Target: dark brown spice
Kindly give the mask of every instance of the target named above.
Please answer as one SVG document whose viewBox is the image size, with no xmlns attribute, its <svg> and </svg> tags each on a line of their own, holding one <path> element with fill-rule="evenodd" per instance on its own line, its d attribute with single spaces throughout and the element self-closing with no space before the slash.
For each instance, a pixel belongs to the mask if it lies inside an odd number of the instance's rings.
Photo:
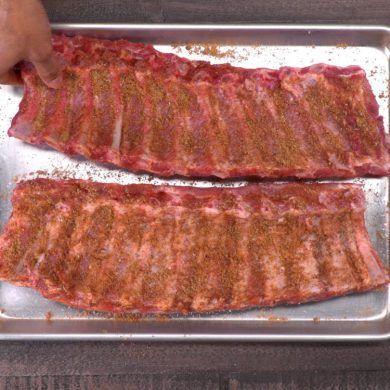
<svg viewBox="0 0 390 390">
<path fill-rule="evenodd" d="M 51 311 L 48 311 L 45 316 L 46 320 L 49 322 L 51 322 L 53 318 L 53 315 Z"/>
<path fill-rule="evenodd" d="M 156 77 L 150 76 L 147 80 L 147 92 L 152 104 L 152 112 L 150 120 L 151 128 L 150 146 L 149 147 L 151 152 L 160 159 L 163 160 L 168 159 L 174 148 L 173 138 L 174 114 L 174 105 L 168 92 L 166 83 Z"/>
<path fill-rule="evenodd" d="M 92 92 L 94 96 L 99 96 L 102 101 L 104 97 L 104 105 L 102 104 L 97 105 L 93 103 L 93 111 L 92 115 L 93 123 L 88 135 L 91 143 L 96 146 L 100 145 L 105 146 L 110 144 L 113 124 L 115 123 L 114 102 L 112 98 L 113 95 L 112 84 L 109 68 L 97 68 L 90 71 L 92 87 Z"/>
</svg>

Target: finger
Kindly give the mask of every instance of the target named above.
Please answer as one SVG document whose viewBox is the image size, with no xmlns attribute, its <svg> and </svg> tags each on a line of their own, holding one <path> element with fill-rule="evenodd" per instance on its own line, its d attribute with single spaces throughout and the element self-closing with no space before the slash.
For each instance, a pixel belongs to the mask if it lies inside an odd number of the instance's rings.
<svg viewBox="0 0 390 390">
<path fill-rule="evenodd" d="M 22 77 L 21 79 L 20 73 L 19 73 L 14 70 L 11 70 L 7 72 L 0 75 L 0 84 L 4 84 L 11 85 L 17 84 L 18 85 L 23 84 Z"/>
<path fill-rule="evenodd" d="M 0 66 L 0 77 L 1 75 L 0 83 L 3 83 L 3 79 L 5 84 L 7 80 L 12 80 L 14 79 L 13 70 L 14 65 L 19 62 L 20 56 L 17 52 L 10 50 L 1 49 L 0 52 L 0 59 L 1 57 Z"/>
<path fill-rule="evenodd" d="M 51 88 L 59 89 L 62 81 L 62 73 L 60 65 L 54 54 L 54 53 L 51 47 L 44 51 L 37 53 L 33 53 L 30 57 L 30 59 L 34 65 L 40 77 L 45 84 Z"/>
</svg>

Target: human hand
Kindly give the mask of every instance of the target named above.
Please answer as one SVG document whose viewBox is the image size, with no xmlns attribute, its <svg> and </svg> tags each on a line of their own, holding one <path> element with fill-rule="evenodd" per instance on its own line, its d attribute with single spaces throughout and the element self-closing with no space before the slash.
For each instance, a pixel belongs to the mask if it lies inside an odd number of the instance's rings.
<svg viewBox="0 0 390 390">
<path fill-rule="evenodd" d="M 51 32 L 47 16 L 43 7 L 39 0 L 0 0 L 0 83 L 7 84 L 20 83 L 20 78 L 13 68 L 15 64 L 22 60 L 26 60 L 32 62 L 43 82 L 51 88 L 58 88 L 61 82 L 61 68 L 54 54 L 51 42 Z"/>
</svg>

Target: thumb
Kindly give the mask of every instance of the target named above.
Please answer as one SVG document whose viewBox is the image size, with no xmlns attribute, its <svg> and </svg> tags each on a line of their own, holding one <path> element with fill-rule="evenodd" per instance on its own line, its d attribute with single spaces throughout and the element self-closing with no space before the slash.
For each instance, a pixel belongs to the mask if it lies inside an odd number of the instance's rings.
<svg viewBox="0 0 390 390">
<path fill-rule="evenodd" d="M 61 67 L 51 47 L 47 50 L 36 53 L 31 53 L 30 60 L 36 68 L 38 74 L 42 80 L 48 87 L 57 89 L 60 87 L 62 80 L 62 72 Z"/>
<path fill-rule="evenodd" d="M 23 82 L 20 76 L 20 74 L 13 69 L 10 70 L 0 75 L 0 84 L 11 84 L 9 85 L 16 84 L 23 84 Z"/>
<path fill-rule="evenodd" d="M 18 62 L 20 58 L 19 54 L 17 52 L 10 50 L 0 50 L 0 56 L 1 60 L 0 67 L 0 84 L 20 84 L 22 83 L 20 75 L 15 69 L 14 67 Z"/>
</svg>

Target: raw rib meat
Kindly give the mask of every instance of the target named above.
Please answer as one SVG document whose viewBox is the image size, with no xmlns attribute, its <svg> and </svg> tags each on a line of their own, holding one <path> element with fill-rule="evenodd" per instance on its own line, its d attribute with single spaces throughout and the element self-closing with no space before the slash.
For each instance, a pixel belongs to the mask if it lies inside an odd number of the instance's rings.
<svg viewBox="0 0 390 390">
<path fill-rule="evenodd" d="M 238 188 L 202 188 L 104 184 L 76 180 L 60 181 L 38 179 L 18 184 L 13 197 L 13 214 L 0 240 L 0 278 L 22 286 L 34 287 L 46 297 L 75 307 L 116 312 L 167 313 L 201 312 L 248 308 L 325 299 L 353 292 L 361 292 L 386 286 L 389 281 L 388 273 L 370 243 L 364 223 L 364 196 L 360 186 L 347 184 L 313 184 L 255 185 Z"/>
<path fill-rule="evenodd" d="M 262 69 L 245 69 L 226 65 L 212 65 L 203 61 L 190 61 L 172 54 L 164 54 L 147 45 L 120 41 L 99 40 L 82 37 L 54 36 L 54 46 L 65 65 L 64 80 L 61 90 L 50 90 L 43 85 L 32 66 L 24 63 L 22 74 L 25 84 L 25 93 L 19 111 L 8 134 L 33 144 L 46 144 L 67 154 L 79 154 L 93 160 L 111 163 L 135 172 L 145 171 L 164 176 L 216 176 L 222 178 L 255 176 L 269 178 L 292 177 L 306 178 L 349 177 L 368 175 L 390 175 L 389 142 L 385 135 L 382 117 L 378 116 L 378 106 L 363 70 L 357 66 L 341 67 L 319 64 L 304 68 L 283 67 L 278 70 Z"/>
</svg>

